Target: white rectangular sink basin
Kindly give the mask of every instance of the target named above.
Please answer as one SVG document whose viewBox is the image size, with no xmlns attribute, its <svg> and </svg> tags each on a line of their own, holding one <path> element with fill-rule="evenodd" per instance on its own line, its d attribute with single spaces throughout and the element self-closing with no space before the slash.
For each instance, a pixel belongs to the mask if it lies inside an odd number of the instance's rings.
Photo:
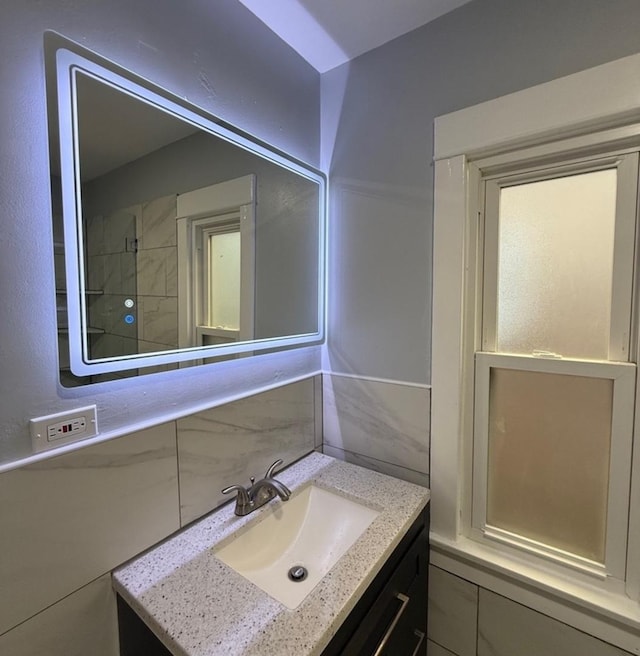
<svg viewBox="0 0 640 656">
<path fill-rule="evenodd" d="M 247 527 L 214 552 L 218 558 L 290 609 L 295 609 L 374 520 L 379 513 L 375 510 L 317 486 L 309 485 L 287 501 L 274 503 L 273 510 L 262 520 Z M 292 581 L 287 574 L 293 567 L 304 567 L 308 574 L 302 581 Z"/>
</svg>

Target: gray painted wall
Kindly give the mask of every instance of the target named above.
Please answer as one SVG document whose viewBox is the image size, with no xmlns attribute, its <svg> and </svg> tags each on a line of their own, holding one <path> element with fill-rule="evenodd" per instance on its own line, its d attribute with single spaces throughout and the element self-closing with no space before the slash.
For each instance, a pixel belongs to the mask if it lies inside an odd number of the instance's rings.
<svg viewBox="0 0 640 656">
<path fill-rule="evenodd" d="M 53 29 L 285 151 L 313 165 L 318 165 L 319 148 L 320 76 L 235 0 L 136 0 L 48 0 L 4 0 L 0 5 L 0 139 L 2 150 L 0 165 L 0 297 L 3 309 L 0 330 L 0 463 L 14 461 L 31 453 L 28 418 L 96 402 L 101 433 L 114 435 L 196 410 L 319 369 L 319 347 L 248 359 L 242 362 L 226 363 L 67 390 L 58 383 L 57 337 L 55 331 L 55 296 L 43 56 L 43 30 Z"/>
<path fill-rule="evenodd" d="M 430 382 L 431 260 L 433 173 L 431 164 L 433 120 L 437 116 L 640 51 L 640 3 L 635 0 L 477 0 L 322 76 L 322 161 L 330 172 L 331 186 L 329 356 L 333 371 L 421 383 Z"/>
</svg>

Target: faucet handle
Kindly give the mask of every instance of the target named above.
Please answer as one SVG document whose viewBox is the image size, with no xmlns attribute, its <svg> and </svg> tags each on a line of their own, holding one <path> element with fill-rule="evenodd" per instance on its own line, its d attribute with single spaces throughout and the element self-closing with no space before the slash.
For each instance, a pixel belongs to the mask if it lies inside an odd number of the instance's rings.
<svg viewBox="0 0 640 656">
<path fill-rule="evenodd" d="M 232 485 L 221 489 L 222 494 L 228 494 L 232 492 L 237 492 L 235 514 L 242 517 L 252 511 L 253 505 L 249 492 L 243 485 Z"/>
<path fill-rule="evenodd" d="M 266 473 L 264 478 L 272 478 L 275 472 L 276 468 L 280 467 L 283 463 L 283 459 L 278 459 L 269 467 Z"/>
<path fill-rule="evenodd" d="M 250 501 L 247 489 L 241 485 L 232 485 L 222 489 L 221 492 L 223 494 L 228 494 L 234 492 L 238 492 L 238 504 L 250 503 Z"/>
</svg>

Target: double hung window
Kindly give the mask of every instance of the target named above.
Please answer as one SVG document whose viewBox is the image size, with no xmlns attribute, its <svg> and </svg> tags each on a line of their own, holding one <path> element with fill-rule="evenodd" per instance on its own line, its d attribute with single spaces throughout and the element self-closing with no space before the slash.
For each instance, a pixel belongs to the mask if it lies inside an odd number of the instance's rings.
<svg viewBox="0 0 640 656">
<path fill-rule="evenodd" d="M 585 573 L 596 578 L 625 579 L 636 369 L 632 336 L 638 152 L 616 153 L 541 166 L 501 167 L 495 172 L 479 163 L 482 172 L 478 250 L 478 319 L 474 368 L 473 465 L 470 537 Z"/>
<path fill-rule="evenodd" d="M 206 346 L 250 341 L 255 337 L 254 318 L 254 307 L 256 292 L 255 267 L 256 234 L 255 225 L 255 175 L 247 176 L 212 185 L 179 195 L 177 201 L 178 210 L 177 229 L 178 244 L 179 324 L 179 347 Z"/>
<path fill-rule="evenodd" d="M 640 56 L 635 55 L 438 117 L 435 124 L 431 452 L 431 563 L 630 652 L 637 651 L 640 626 L 640 405 L 637 365 L 640 352 L 640 238 L 637 227 L 640 132 L 637 84 Z"/>
</svg>

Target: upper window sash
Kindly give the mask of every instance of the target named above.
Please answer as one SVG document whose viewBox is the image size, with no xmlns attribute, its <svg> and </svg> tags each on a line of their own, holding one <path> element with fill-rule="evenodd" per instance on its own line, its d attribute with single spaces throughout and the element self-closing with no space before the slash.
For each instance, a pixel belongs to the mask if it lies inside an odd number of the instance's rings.
<svg viewBox="0 0 640 656">
<path fill-rule="evenodd" d="M 575 161 L 568 165 L 551 167 L 506 175 L 484 178 L 481 188 L 481 208 L 484 204 L 484 239 L 482 323 L 481 351 L 496 351 L 497 335 L 499 221 L 499 204 L 501 190 L 506 187 L 602 170 L 615 169 L 617 174 L 614 247 L 608 360 L 625 362 L 629 360 L 636 216 L 638 168 L 638 152 Z"/>
</svg>

